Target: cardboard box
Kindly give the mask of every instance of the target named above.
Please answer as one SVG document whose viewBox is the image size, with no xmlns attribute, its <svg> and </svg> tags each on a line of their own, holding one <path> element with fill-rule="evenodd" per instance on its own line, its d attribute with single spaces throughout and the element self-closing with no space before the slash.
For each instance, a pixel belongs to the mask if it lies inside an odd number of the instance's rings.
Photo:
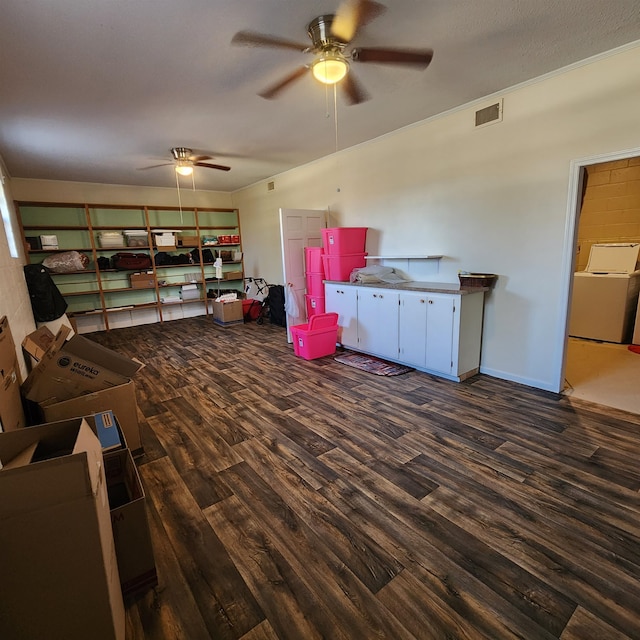
<svg viewBox="0 0 640 640">
<path fill-rule="evenodd" d="M 242 300 L 229 301 L 223 302 L 224 301 L 212 301 L 213 307 L 213 321 L 217 324 L 224 326 L 232 324 L 244 323 Z"/>
<path fill-rule="evenodd" d="M 242 271 L 238 270 L 236 271 L 230 271 L 224 272 L 224 279 L 227 280 L 235 280 L 242 279 Z"/>
<path fill-rule="evenodd" d="M 147 288 L 154 288 L 156 285 L 156 278 L 153 272 L 149 272 L 147 273 L 135 273 L 130 275 L 130 283 L 131 287 L 136 289 Z"/>
<path fill-rule="evenodd" d="M 22 346 L 24 350 L 36 363 L 40 361 L 48 349 L 54 342 L 55 336 L 48 326 L 41 326 L 35 331 L 29 334 L 23 339 Z"/>
<path fill-rule="evenodd" d="M 125 640 L 125 616 L 112 531 L 102 453 L 99 441 L 85 420 L 80 419 L 22 429 L 0 434 L 0 459 L 4 467 L 0 471 L 0 560 L 3 575 L 0 584 L 0 638 L 47 638 Z"/>
<path fill-rule="evenodd" d="M 143 365 L 102 346 L 91 340 L 78 335 L 65 342 L 69 329 L 63 326 L 57 333 L 53 343 L 27 378 L 23 384 L 23 393 L 27 399 L 44 406 L 77 397 L 82 394 L 108 389 L 127 383 L 130 379 Z"/>
<path fill-rule="evenodd" d="M 0 431 L 10 431 L 26 426 L 26 421 L 20 391 L 20 373 L 15 348 L 7 317 L 3 316 L 0 320 Z"/>
<path fill-rule="evenodd" d="M 200 239 L 198 235 L 193 235 L 181 234 L 178 239 L 181 246 L 184 247 L 198 247 Z"/>
<path fill-rule="evenodd" d="M 146 499 L 140 478 L 129 449 L 124 449 L 104 454 L 105 471 L 110 507 L 112 529 L 114 538 L 122 593 L 126 599 L 154 587 L 158 581 L 146 509 Z"/>
<path fill-rule="evenodd" d="M 113 388 L 99 391 L 45 406 L 40 408 L 41 420 L 48 422 L 57 421 L 79 416 L 87 416 L 112 410 L 116 416 L 127 445 L 135 456 L 142 453 L 143 449 L 138 418 L 135 388 L 134 380 L 130 380 L 126 383 Z"/>
<path fill-rule="evenodd" d="M 52 344 L 22 385 L 24 397 L 36 406 L 36 415 L 32 417 L 32 422 L 49 422 L 114 410 L 129 447 L 136 455 L 142 450 L 134 382 L 131 378 L 143 365 L 81 336 L 75 336 L 65 343 L 64 338 L 68 331 L 67 327 L 61 327 Z"/>
</svg>

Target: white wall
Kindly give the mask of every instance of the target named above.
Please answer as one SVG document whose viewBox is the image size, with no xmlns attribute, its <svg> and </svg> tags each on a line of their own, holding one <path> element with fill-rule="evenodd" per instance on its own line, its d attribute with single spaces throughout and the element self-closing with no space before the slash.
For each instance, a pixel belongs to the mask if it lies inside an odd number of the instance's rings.
<svg viewBox="0 0 640 640">
<path fill-rule="evenodd" d="M 577 159 L 640 149 L 640 46 L 634 46 L 501 93 L 504 100 L 504 122 L 474 129 L 474 110 L 493 102 L 489 99 L 424 122 L 272 178 L 276 188 L 268 193 L 266 181 L 233 194 L 233 206 L 240 209 L 247 274 L 283 283 L 278 225 L 278 207 L 331 209 L 330 226 L 370 226 L 367 248 L 370 254 L 445 254 L 435 281 L 456 282 L 458 269 L 500 274 L 496 287 L 486 298 L 481 371 L 548 390 L 560 391 L 567 301 L 572 260 L 573 208 L 569 194 Z"/>
</svg>

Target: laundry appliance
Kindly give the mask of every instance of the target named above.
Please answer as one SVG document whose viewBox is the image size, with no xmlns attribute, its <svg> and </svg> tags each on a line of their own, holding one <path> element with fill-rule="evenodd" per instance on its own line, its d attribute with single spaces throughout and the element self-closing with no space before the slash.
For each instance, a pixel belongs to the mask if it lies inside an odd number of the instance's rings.
<svg viewBox="0 0 640 640">
<path fill-rule="evenodd" d="M 640 243 L 600 243 L 592 245 L 586 270 L 574 273 L 569 330 L 569 335 L 584 338 L 617 343 L 625 343 L 630 341 L 632 336 L 640 288 L 640 271 L 637 266 L 640 249 Z"/>
</svg>

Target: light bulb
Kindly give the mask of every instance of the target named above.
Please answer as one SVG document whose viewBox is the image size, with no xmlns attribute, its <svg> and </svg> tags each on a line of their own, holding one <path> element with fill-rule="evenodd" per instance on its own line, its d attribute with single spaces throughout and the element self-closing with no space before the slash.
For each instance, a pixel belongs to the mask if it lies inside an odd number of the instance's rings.
<svg viewBox="0 0 640 640">
<path fill-rule="evenodd" d="M 348 70 L 348 64 L 344 58 L 338 54 L 332 54 L 328 53 L 320 57 L 314 61 L 312 69 L 313 74 L 316 79 L 325 84 L 335 84 L 344 78 Z"/>
</svg>

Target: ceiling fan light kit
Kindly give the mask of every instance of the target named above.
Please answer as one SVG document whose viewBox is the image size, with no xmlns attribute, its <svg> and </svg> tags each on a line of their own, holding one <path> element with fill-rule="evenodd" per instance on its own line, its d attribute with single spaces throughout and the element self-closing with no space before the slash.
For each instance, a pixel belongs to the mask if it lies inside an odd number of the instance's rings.
<svg viewBox="0 0 640 640">
<path fill-rule="evenodd" d="M 337 83 L 343 79 L 348 72 L 349 66 L 347 62 L 341 54 L 334 54 L 328 53 L 317 58 L 312 65 L 312 72 L 314 77 L 321 82 L 328 85 L 332 85 Z"/>
<path fill-rule="evenodd" d="M 183 161 L 179 161 L 175 168 L 176 173 L 183 176 L 189 176 L 193 174 L 193 165 L 186 163 Z"/>
</svg>

